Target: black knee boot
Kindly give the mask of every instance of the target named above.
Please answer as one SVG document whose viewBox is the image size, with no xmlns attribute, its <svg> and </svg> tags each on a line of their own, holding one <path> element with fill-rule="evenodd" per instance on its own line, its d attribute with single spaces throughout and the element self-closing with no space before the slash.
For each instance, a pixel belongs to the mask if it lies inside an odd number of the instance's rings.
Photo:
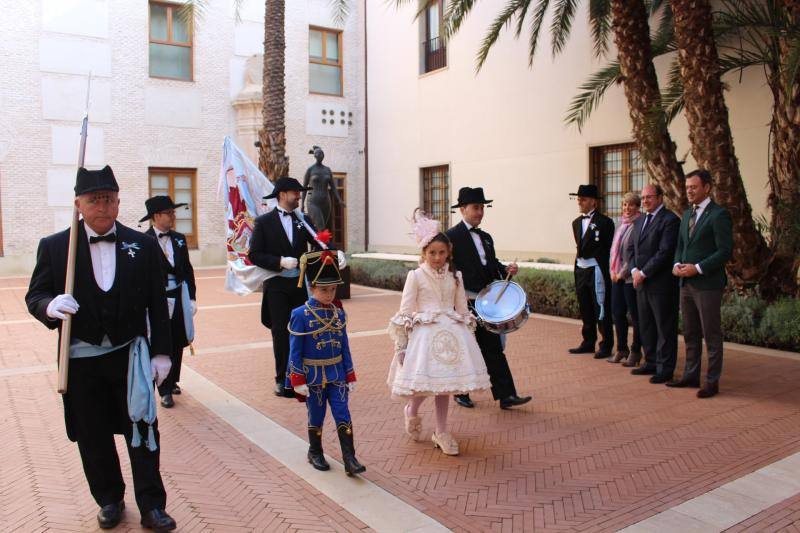
<svg viewBox="0 0 800 533">
<path fill-rule="evenodd" d="M 313 426 L 308 426 L 309 448 L 307 456 L 309 462 L 315 469 L 325 471 L 329 470 L 330 467 L 325 458 L 323 452 L 321 434 L 321 428 Z"/>
<path fill-rule="evenodd" d="M 355 456 L 354 444 L 352 427 L 352 423 L 342 423 L 337 426 L 337 431 L 340 442 L 342 453 L 342 459 L 346 473 L 350 476 L 366 471 L 365 467 L 359 463 Z"/>
</svg>

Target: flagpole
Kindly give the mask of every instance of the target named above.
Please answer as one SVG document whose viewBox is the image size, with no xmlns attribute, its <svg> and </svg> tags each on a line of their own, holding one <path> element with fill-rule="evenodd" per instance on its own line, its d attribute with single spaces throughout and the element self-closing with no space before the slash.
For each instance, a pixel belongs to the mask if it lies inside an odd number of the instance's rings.
<svg viewBox="0 0 800 533">
<path fill-rule="evenodd" d="M 63 394 L 67 393 L 69 357 L 72 319 L 72 314 L 66 314 L 66 318 L 62 322 L 60 337 L 58 357 L 58 393 Z M 65 287 L 64 293 L 72 295 L 74 290 L 75 270 L 79 217 L 78 207 L 74 205 L 70 230 L 66 270 Z M 83 168 L 85 160 L 86 144 L 88 133 L 88 120 L 91 79 L 92 74 L 90 70 L 87 85 L 85 112 L 82 123 L 80 143 L 78 157 L 78 168 Z"/>
</svg>

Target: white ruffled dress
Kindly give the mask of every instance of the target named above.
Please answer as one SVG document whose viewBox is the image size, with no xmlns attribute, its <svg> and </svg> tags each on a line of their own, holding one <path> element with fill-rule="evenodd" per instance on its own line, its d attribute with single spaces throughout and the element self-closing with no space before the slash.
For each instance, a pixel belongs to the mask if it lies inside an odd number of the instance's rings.
<svg viewBox="0 0 800 533">
<path fill-rule="evenodd" d="M 419 268 L 409 272 L 404 288 L 399 312 L 390 320 L 389 333 L 395 344 L 395 356 L 392 361 L 387 382 L 393 395 L 404 397 L 410 396 L 466 393 L 490 388 L 490 381 L 480 349 L 474 337 L 475 319 L 469 311 L 461 273 L 456 273 L 458 282 L 447 268 L 442 272 L 436 272 L 424 262 Z M 403 364 L 399 364 L 397 354 L 404 349 L 405 353 Z"/>
</svg>

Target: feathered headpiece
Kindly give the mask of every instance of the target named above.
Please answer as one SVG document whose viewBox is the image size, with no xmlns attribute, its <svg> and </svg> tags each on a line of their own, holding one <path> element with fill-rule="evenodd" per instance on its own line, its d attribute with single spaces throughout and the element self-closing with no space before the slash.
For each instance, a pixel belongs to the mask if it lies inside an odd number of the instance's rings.
<svg viewBox="0 0 800 533">
<path fill-rule="evenodd" d="M 439 220 L 429 218 L 420 208 L 416 208 L 412 216 L 412 227 L 414 236 L 419 247 L 423 248 L 428 245 L 435 236 L 441 232 L 441 224 Z"/>
</svg>

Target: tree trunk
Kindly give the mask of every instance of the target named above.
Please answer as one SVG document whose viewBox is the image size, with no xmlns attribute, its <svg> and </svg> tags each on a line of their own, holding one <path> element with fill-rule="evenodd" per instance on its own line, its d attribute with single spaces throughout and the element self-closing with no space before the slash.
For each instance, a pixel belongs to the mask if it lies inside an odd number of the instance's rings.
<svg viewBox="0 0 800 533">
<path fill-rule="evenodd" d="M 265 24 L 263 82 L 263 101 L 262 114 L 263 126 L 259 133 L 259 167 L 272 182 L 289 173 L 289 162 L 286 152 L 285 113 L 285 0 L 265 0 Z"/>
<path fill-rule="evenodd" d="M 611 0 L 612 27 L 623 79 L 623 86 L 633 127 L 633 134 L 643 158 L 648 175 L 663 188 L 667 207 L 681 215 L 687 205 L 684 184 L 684 174 L 675 154 L 675 145 L 671 138 L 662 108 L 657 76 L 653 63 L 647 12 L 642 0 Z"/>
<path fill-rule="evenodd" d="M 791 81 L 791 85 L 787 88 L 787 74 L 782 68 L 787 64 L 790 51 L 790 44 L 783 35 L 778 41 L 780 60 L 769 72 L 768 81 L 773 94 L 773 113 L 770 130 L 772 143 L 772 159 L 769 171 L 770 192 L 768 203 L 771 212 L 770 231 L 770 244 L 774 254 L 767 273 L 762 283 L 762 294 L 770 300 L 780 296 L 798 294 L 798 270 L 800 266 L 800 193 L 800 74 Z M 800 20 L 800 0 L 785 0 L 788 17 L 793 24 Z"/>
<path fill-rule="evenodd" d="M 740 288 L 757 285 L 765 273 L 771 254 L 762 235 L 756 228 L 739 169 L 729 124 L 728 112 L 724 99 L 719 67 L 718 56 L 713 34 L 711 12 L 708 0 L 672 0 L 679 66 L 684 87 L 685 113 L 689 127 L 693 156 L 699 167 L 709 170 L 714 177 L 713 195 L 716 201 L 730 211 L 733 221 L 734 243 L 733 257 L 726 267 L 735 284 Z"/>
</svg>

